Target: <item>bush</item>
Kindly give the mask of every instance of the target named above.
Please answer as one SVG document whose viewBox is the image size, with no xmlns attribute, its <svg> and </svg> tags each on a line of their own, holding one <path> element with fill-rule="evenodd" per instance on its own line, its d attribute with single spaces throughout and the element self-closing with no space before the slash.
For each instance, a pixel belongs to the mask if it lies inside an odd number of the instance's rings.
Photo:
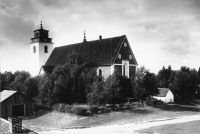
<svg viewBox="0 0 200 134">
<path fill-rule="evenodd" d="M 78 107 L 76 106 L 72 108 L 71 111 L 73 114 L 80 115 L 84 116 L 87 115 L 87 109 L 82 107 Z"/>
<path fill-rule="evenodd" d="M 56 103 L 53 107 L 54 110 L 60 112 L 67 113 L 71 113 L 72 106 L 67 104 L 61 103 L 57 104 Z"/>
<path fill-rule="evenodd" d="M 150 106 L 161 105 L 165 103 L 160 100 L 158 100 L 156 99 L 151 97 L 147 97 L 146 100 L 146 105 Z"/>
<path fill-rule="evenodd" d="M 44 110 L 50 110 L 51 112 L 52 108 L 53 107 L 46 105 L 42 105 L 36 104 L 35 107 L 38 111 L 39 109 Z"/>
<path fill-rule="evenodd" d="M 89 111 L 93 114 L 97 114 L 99 109 L 98 108 L 97 106 L 90 106 Z"/>
</svg>

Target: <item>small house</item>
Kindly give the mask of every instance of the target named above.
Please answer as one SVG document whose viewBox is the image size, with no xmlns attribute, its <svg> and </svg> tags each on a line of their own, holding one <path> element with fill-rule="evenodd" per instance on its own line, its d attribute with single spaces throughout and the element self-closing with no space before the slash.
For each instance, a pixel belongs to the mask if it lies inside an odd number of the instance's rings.
<svg viewBox="0 0 200 134">
<path fill-rule="evenodd" d="M 158 95 L 157 96 L 153 96 L 154 99 L 155 97 L 155 99 L 163 101 L 165 103 L 174 102 L 174 96 L 172 92 L 171 92 L 169 88 L 158 88 Z"/>
<path fill-rule="evenodd" d="M 1 102 L 0 109 L 0 117 L 4 119 L 8 120 L 8 117 L 21 116 L 29 116 L 33 114 L 35 110 L 35 104 L 33 99 L 29 98 L 23 94 L 19 92 L 15 91 L 7 90 L 3 90 L 0 94 L 0 104 Z"/>
</svg>

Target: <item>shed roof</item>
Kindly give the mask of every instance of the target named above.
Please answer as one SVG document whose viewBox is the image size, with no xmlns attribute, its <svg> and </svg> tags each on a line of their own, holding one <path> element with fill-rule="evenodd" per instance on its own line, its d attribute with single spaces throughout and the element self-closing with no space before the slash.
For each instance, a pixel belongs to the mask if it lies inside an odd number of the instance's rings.
<svg viewBox="0 0 200 134">
<path fill-rule="evenodd" d="M 4 91 L 0 92 L 0 102 L 2 102 L 17 92 L 18 91 L 6 90 L 2 90 Z"/>
<path fill-rule="evenodd" d="M 157 97 L 165 97 L 167 94 L 169 90 L 169 88 L 158 88 L 159 93 L 158 93 Z"/>
</svg>

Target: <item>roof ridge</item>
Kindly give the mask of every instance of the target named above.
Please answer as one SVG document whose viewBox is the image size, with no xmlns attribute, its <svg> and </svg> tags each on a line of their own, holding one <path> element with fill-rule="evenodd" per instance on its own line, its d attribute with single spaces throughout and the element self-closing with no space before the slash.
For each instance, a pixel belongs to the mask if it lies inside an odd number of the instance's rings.
<svg viewBox="0 0 200 134">
<path fill-rule="evenodd" d="M 83 44 L 83 42 L 78 42 L 80 43 L 75 43 L 61 46 L 60 46 L 54 48 L 59 48 L 67 46 L 70 46 Z M 123 37 L 124 36 L 125 37 L 127 35 L 122 35 L 120 36 L 112 37 L 106 38 L 102 38 L 102 40 L 106 40 L 116 38 Z M 91 42 L 99 41 L 99 39 L 95 39 L 97 40 L 86 41 L 86 43 Z"/>
</svg>

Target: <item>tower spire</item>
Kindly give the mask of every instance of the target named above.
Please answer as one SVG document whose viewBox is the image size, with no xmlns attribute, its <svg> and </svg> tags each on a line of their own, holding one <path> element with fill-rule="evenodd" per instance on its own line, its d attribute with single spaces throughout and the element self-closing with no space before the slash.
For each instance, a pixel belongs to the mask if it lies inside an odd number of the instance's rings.
<svg viewBox="0 0 200 134">
<path fill-rule="evenodd" d="M 84 32 L 84 37 L 83 42 L 85 43 L 86 42 L 86 38 L 85 29 Z"/>
<path fill-rule="evenodd" d="M 41 29 L 43 29 L 42 25 L 42 21 L 39 22 L 41 22 L 40 26 L 41 24 Z"/>
</svg>

